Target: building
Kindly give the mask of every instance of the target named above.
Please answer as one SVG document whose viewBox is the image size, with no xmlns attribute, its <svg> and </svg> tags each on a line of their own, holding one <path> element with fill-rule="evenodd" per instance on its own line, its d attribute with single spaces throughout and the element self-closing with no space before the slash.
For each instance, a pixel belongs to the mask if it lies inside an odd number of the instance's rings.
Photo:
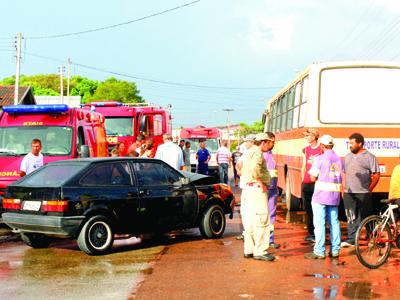
<svg viewBox="0 0 400 300">
<path fill-rule="evenodd" d="M 14 94 L 15 86 L 0 86 L 0 107 L 2 107 L 8 105 L 14 105 Z M 31 89 L 31 87 L 24 87 L 20 86 L 18 90 L 18 104 L 31 105 L 36 104 L 36 101 Z"/>
<path fill-rule="evenodd" d="M 81 97 L 82 96 L 70 96 L 68 97 L 64 95 L 62 101 L 60 96 L 35 96 L 36 102 L 38 104 L 65 104 L 69 106 L 70 107 L 80 107 Z"/>
</svg>

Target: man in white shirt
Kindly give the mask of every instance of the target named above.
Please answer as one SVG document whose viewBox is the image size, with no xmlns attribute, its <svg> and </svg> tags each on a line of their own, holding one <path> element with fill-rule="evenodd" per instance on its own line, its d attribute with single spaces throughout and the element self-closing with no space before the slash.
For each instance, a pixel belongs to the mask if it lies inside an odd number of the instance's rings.
<svg viewBox="0 0 400 300">
<path fill-rule="evenodd" d="M 40 152 L 41 148 L 42 148 L 41 141 L 38 139 L 33 139 L 31 145 L 31 152 L 26 155 L 23 159 L 21 163 L 20 170 L 20 176 L 22 177 L 28 174 L 29 174 L 42 166 L 43 166 L 43 156 Z"/>
<path fill-rule="evenodd" d="M 177 145 L 173 143 L 172 135 L 166 134 L 163 136 L 164 144 L 158 146 L 157 151 L 154 158 L 162 160 L 177 170 L 181 170 L 183 168 L 184 164 L 182 149 Z"/>
<path fill-rule="evenodd" d="M 227 147 L 227 143 L 228 142 L 224 141 L 221 147 L 217 150 L 216 155 L 216 159 L 219 166 L 219 170 L 220 182 L 223 183 L 228 184 L 228 170 L 229 164 L 231 160 L 231 154 Z"/>
</svg>

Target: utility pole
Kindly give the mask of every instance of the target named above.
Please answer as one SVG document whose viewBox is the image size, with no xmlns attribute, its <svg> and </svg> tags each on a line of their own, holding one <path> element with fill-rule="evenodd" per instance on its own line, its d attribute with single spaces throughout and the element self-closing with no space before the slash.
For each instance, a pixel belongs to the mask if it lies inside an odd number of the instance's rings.
<svg viewBox="0 0 400 300">
<path fill-rule="evenodd" d="M 230 149 L 230 112 L 234 111 L 234 109 L 224 109 L 222 110 L 227 112 L 227 127 L 228 143 L 228 149 Z"/>
<path fill-rule="evenodd" d="M 71 63 L 72 63 L 70 58 L 68 58 L 67 65 L 67 103 L 70 104 L 70 71 Z"/>
<path fill-rule="evenodd" d="M 19 95 L 19 83 L 20 71 L 21 51 L 22 37 L 22 33 L 17 33 L 16 42 L 16 70 L 15 81 L 14 100 L 14 105 L 18 105 Z"/>
<path fill-rule="evenodd" d="M 64 104 L 63 87 L 63 77 L 64 69 L 64 65 L 62 65 L 59 67 L 60 81 L 60 94 L 61 104 Z"/>
</svg>

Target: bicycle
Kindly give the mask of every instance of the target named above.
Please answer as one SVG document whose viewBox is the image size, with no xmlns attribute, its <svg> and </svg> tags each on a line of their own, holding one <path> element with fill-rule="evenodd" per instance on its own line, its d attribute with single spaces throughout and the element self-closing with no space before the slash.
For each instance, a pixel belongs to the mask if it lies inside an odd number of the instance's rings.
<svg viewBox="0 0 400 300">
<path fill-rule="evenodd" d="M 388 207 L 385 212 L 378 215 L 373 215 L 366 218 L 361 222 L 356 232 L 355 245 L 356 253 L 357 257 L 361 264 L 371 269 L 375 269 L 383 265 L 387 261 L 394 243 L 400 249 L 400 231 L 397 227 L 394 212 L 399 206 L 398 204 L 393 204 L 394 200 L 389 200 L 385 199 L 380 201 L 383 203 L 387 203 Z"/>
</svg>

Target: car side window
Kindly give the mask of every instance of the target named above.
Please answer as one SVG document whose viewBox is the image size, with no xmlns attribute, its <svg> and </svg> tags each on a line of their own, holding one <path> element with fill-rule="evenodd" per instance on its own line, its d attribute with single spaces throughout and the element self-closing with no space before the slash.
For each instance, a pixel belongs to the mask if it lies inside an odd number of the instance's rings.
<svg viewBox="0 0 400 300">
<path fill-rule="evenodd" d="M 110 186 L 125 186 L 131 184 L 131 173 L 128 164 L 125 162 L 114 162 L 112 163 L 107 163 L 94 166 L 89 172 L 84 175 L 80 181 L 80 184 L 85 185 L 92 185 L 101 186 L 105 185 Z"/>
<path fill-rule="evenodd" d="M 169 183 L 165 174 L 163 166 L 157 163 L 149 162 L 138 162 L 134 164 L 137 175 L 138 180 L 138 184 L 141 186 L 162 185 L 168 185 Z"/>
<path fill-rule="evenodd" d="M 177 173 L 176 171 L 171 168 L 167 166 L 163 165 L 162 165 L 168 183 L 171 184 L 172 184 L 176 183 L 180 181 L 180 177 Z"/>
</svg>

